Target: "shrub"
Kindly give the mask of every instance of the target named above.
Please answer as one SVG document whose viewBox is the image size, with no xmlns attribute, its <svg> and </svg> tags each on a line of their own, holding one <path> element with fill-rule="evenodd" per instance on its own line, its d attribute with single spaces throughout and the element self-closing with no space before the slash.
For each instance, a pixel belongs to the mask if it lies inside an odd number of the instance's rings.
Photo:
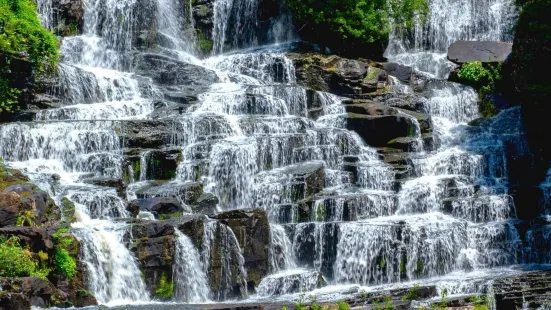
<svg viewBox="0 0 551 310">
<path fill-rule="evenodd" d="M 419 297 L 419 288 L 420 288 L 419 284 L 415 284 L 413 287 L 408 290 L 406 295 L 402 297 L 403 302 L 404 301 L 408 301 L 417 300 Z"/>
<path fill-rule="evenodd" d="M 7 54 L 26 55 L 36 65 L 38 70 L 49 69 L 53 69 L 58 59 L 57 40 L 53 34 L 41 26 L 37 13 L 36 4 L 31 0 L 0 0 L 0 50 Z"/>
<path fill-rule="evenodd" d="M 171 298 L 173 294 L 174 286 L 172 281 L 168 281 L 165 275 L 164 273 L 159 280 L 159 285 L 154 293 L 158 296 L 164 298 Z"/>
<path fill-rule="evenodd" d="M 0 237 L 0 277 L 23 277 L 30 276 L 39 277 L 45 280 L 50 271 L 45 268 L 40 268 L 38 262 L 33 258 L 33 254 L 27 249 L 20 246 L 18 237 L 11 237 L 7 239 Z"/>
<path fill-rule="evenodd" d="M 8 79 L 0 77 L 0 112 L 13 112 L 14 108 L 18 101 L 18 97 L 21 92 L 20 90 L 11 87 Z"/>
<path fill-rule="evenodd" d="M 467 81 L 476 82 L 480 82 L 489 76 L 488 70 L 484 67 L 482 63 L 478 61 L 468 62 L 462 66 L 458 73 L 458 77 L 463 80 Z"/>
<path fill-rule="evenodd" d="M 339 301 L 338 300 L 337 305 L 338 310 L 348 310 L 350 309 L 350 305 L 347 303 L 343 301 Z"/>
<path fill-rule="evenodd" d="M 55 266 L 57 271 L 66 275 L 70 278 L 74 277 L 77 271 L 77 266 L 75 260 L 71 256 L 67 250 L 63 249 L 57 249 L 54 261 Z"/>
<path fill-rule="evenodd" d="M 475 62 L 470 62 L 463 64 L 457 75 L 460 80 L 478 89 L 480 100 L 480 105 L 479 109 L 482 116 L 485 117 L 490 117 L 496 115 L 498 111 L 492 101 L 490 94 L 498 91 L 500 81 L 502 80 L 502 65 L 484 64 L 477 61 Z"/>
<path fill-rule="evenodd" d="M 35 69 L 38 73 L 45 71 L 53 71 L 58 60 L 58 43 L 54 35 L 43 27 L 39 21 L 35 2 L 32 0 L 0 0 L 0 53 L 6 54 L 8 63 L 11 56 L 22 57 L 28 58 L 33 64 Z M 0 112 L 13 112 L 16 108 L 20 91 L 11 85 L 8 79 L 2 75 L 6 68 L 0 67 Z"/>
<path fill-rule="evenodd" d="M 401 29 L 409 29 L 414 25 L 415 20 L 422 19 L 428 14 L 427 0 L 293 0 L 288 0 L 287 4 L 294 16 L 299 32 L 306 27 L 312 32 L 305 34 L 315 36 L 316 43 L 329 44 L 335 47 L 342 46 L 349 46 L 352 50 L 366 44 L 386 41 L 391 30 L 396 28 Z"/>
</svg>

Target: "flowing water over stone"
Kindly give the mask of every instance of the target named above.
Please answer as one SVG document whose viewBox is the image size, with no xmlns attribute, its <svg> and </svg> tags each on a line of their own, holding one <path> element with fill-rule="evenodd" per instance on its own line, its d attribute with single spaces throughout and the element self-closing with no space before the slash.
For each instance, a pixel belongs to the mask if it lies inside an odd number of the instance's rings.
<svg viewBox="0 0 551 310">
<path fill-rule="evenodd" d="M 522 148 L 519 109 L 508 109 L 479 128 L 466 125 L 478 117 L 477 93 L 468 87 L 428 77 L 423 110 L 432 116 L 437 147 L 433 150 L 423 145 L 419 121 L 414 122 L 415 152 L 410 152 L 411 178 L 398 179 L 390 165 L 382 161 L 376 149 L 368 146 L 357 133 L 347 130 L 344 99 L 328 93 L 309 90 L 297 84 L 293 62 L 286 54 L 286 45 L 255 46 L 259 43 L 257 18 L 258 0 L 218 0 L 214 2 L 214 54 L 230 51 L 238 47 L 252 47 L 200 60 L 194 57 L 194 24 L 189 1 L 156 0 L 148 12 L 136 1 L 86 0 L 84 34 L 65 38 L 60 52 L 65 56 L 59 68 L 62 107 L 37 112 L 34 122 L 0 125 L 0 155 L 12 165 L 22 169 L 58 199 L 65 196 L 79 205 L 78 222 L 71 228 L 83 246 L 82 258 L 88 273 L 88 287 L 101 304 L 128 303 L 150 300 L 140 271 L 124 237 L 130 226 L 116 220 L 130 216 L 125 199 L 177 196 L 185 206 L 184 213 L 193 212 L 179 188 L 200 183 L 205 192 L 214 194 L 220 199 L 212 212 L 256 208 L 265 209 L 270 224 L 269 267 L 271 273 L 258 284 L 254 298 L 293 298 L 303 290 L 322 293 L 327 282 L 327 291 L 363 286 L 373 290 L 421 281 L 439 284 L 456 294 L 475 291 L 506 266 L 527 262 L 549 263 L 549 251 L 534 250 L 551 237 L 546 228 L 529 230 L 524 244 L 515 225 L 515 208 L 509 195 L 505 152 L 508 147 Z M 386 55 L 392 60 L 415 67 L 421 75 L 444 78 L 450 66 L 442 52 L 457 39 L 509 39 L 512 1 L 502 0 L 469 0 L 454 2 L 432 0 L 430 18 L 405 39 L 394 32 Z M 219 220 L 206 218 L 199 246 L 176 228 L 172 274 L 175 286 L 173 301 L 194 303 L 249 296 L 250 290 L 241 235 Z M 144 19 L 157 25 L 155 36 L 156 47 L 134 58 L 133 34 L 142 30 Z M 156 182 L 155 157 L 160 148 L 179 154 L 172 174 L 161 178 L 167 183 Z M 91 181 L 103 178 L 125 179 L 129 183 L 126 194 Z M 49 25 L 49 1 L 38 1 L 44 23 Z M 413 94 L 411 87 L 394 81 L 390 88 Z M 317 118 L 310 116 L 313 99 L 322 107 Z M 163 128 L 137 137 L 140 127 L 147 126 Z M 153 63 L 151 71 L 143 68 L 147 62 Z M 153 212 L 142 211 L 142 216 L 153 217 Z M 276 20 L 269 30 L 280 29 Z M 548 181 L 540 186 L 548 192 Z"/>
</svg>

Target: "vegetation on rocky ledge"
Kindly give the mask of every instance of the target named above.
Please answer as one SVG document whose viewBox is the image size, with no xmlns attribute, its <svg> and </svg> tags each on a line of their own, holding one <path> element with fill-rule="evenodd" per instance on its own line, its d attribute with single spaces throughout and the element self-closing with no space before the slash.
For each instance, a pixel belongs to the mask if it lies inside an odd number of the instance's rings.
<svg viewBox="0 0 551 310">
<path fill-rule="evenodd" d="M 7 63 L 0 63 L 0 112 L 12 112 L 17 109 L 18 96 L 22 92 L 14 86 L 7 73 L 9 66 L 9 57 L 27 58 L 33 64 L 35 69 L 38 73 L 46 71 L 53 70 L 58 60 L 58 44 L 55 36 L 41 25 L 38 16 L 35 2 L 31 0 L 0 0 L 0 54 L 8 55 Z"/>
<path fill-rule="evenodd" d="M 428 5 L 426 0 L 381 0 L 371 1 L 363 0 L 359 1 L 353 0 L 325 0 L 321 1 L 313 0 L 290 0 L 286 3 L 293 13 L 297 24 L 297 29 L 302 37 L 315 43 L 325 44 L 331 48 L 341 50 L 347 54 L 353 53 L 364 50 L 366 46 L 373 44 L 382 45 L 388 40 L 389 33 L 394 29 L 401 30 L 410 29 L 414 24 L 416 20 L 423 19 L 428 13 Z"/>
</svg>

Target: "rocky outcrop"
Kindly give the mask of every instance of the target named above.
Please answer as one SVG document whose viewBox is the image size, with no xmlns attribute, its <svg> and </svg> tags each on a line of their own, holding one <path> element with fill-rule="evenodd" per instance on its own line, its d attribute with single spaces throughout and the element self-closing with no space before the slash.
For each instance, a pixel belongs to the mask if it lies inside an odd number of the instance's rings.
<svg viewBox="0 0 551 310">
<path fill-rule="evenodd" d="M 495 296 L 495 301 L 496 309 L 537 309 L 548 303 L 551 298 L 551 272 L 536 272 L 509 278 L 501 279 L 496 280 L 493 285 Z"/>
<path fill-rule="evenodd" d="M 18 170 L 10 169 L 0 164 L 0 227 L 6 227 L 18 225 L 22 225 L 35 226 L 44 224 L 53 225 L 56 221 L 60 221 L 61 217 L 60 210 L 46 192 L 39 189 L 36 185 L 29 183 L 29 179 Z"/>
<path fill-rule="evenodd" d="M 259 284 L 262 279 L 269 274 L 269 257 L 270 229 L 268 220 L 265 211 L 258 210 L 239 210 L 222 213 L 217 215 L 216 218 L 231 228 L 237 239 L 242 250 L 245 261 L 244 267 L 247 271 L 247 285 L 249 290 L 254 290 Z"/>
<path fill-rule="evenodd" d="M 465 41 L 461 40 L 449 45 L 447 59 L 457 64 L 462 64 L 476 61 L 484 63 L 502 63 L 510 56 L 512 49 L 512 44 L 504 42 L 484 41 Z"/>
<path fill-rule="evenodd" d="M 52 9 L 51 16 L 53 19 L 52 23 L 54 33 L 63 36 L 71 36 L 80 34 L 82 32 L 84 24 L 84 5 L 82 0 L 52 0 Z"/>
<path fill-rule="evenodd" d="M 289 54 L 289 57 L 293 60 L 296 71 L 297 82 L 302 85 L 315 90 L 320 91 L 330 92 L 338 95 L 352 97 L 360 97 L 371 94 L 379 94 L 384 92 L 388 82 L 388 75 L 386 71 L 374 64 L 369 64 L 363 61 L 343 58 L 335 55 L 327 56 L 319 54 Z"/>
<path fill-rule="evenodd" d="M 213 299 L 241 298 L 247 296 L 247 289 L 251 294 L 262 278 L 269 274 L 269 244 L 270 228 L 265 212 L 260 210 L 239 210 L 217 214 L 210 218 L 200 215 L 184 215 L 161 221 L 137 221 L 133 224 L 130 232 L 126 237 L 129 247 L 135 254 L 138 260 L 139 266 L 145 276 L 146 284 L 153 297 L 162 277 L 171 278 L 173 265 L 175 258 L 175 229 L 179 230 L 191 239 L 197 249 L 208 261 L 208 277 Z"/>
</svg>

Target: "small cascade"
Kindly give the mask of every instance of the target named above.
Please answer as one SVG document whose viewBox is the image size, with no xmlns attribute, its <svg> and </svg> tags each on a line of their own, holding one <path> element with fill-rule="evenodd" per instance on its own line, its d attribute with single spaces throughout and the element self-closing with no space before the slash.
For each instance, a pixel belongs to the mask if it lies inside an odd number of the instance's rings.
<svg viewBox="0 0 551 310">
<path fill-rule="evenodd" d="M 420 71 L 428 73 L 435 77 L 442 78 L 446 77 L 454 65 L 447 60 L 445 53 L 450 45 L 459 40 L 496 41 L 512 41 L 512 30 L 517 15 L 515 5 L 512 0 L 491 0 L 487 1 L 471 0 L 450 1 L 444 0 L 434 0 L 429 2 L 428 16 L 425 22 L 419 22 L 410 33 L 392 33 L 385 55 L 392 61 L 413 67 Z"/>
<path fill-rule="evenodd" d="M 256 46 L 258 42 L 257 34 L 258 22 L 257 18 L 258 6 L 258 1 L 252 0 L 216 0 L 214 4 L 214 17 L 213 42 L 214 46 L 213 50 L 215 55 L 232 49 L 245 47 Z"/>
<path fill-rule="evenodd" d="M 213 297 L 216 300 L 226 300 L 231 294 L 234 289 L 231 285 L 233 279 L 239 286 L 239 293 L 246 298 L 247 294 L 247 287 L 246 283 L 247 275 L 244 265 L 244 259 L 238 242 L 231 228 L 215 221 L 208 221 L 205 226 L 202 248 L 203 267 L 210 273 L 215 272 L 209 262 L 215 260 L 220 261 L 219 272 L 219 280 L 216 284 L 216 291 Z"/>
<path fill-rule="evenodd" d="M 207 276 L 202 264 L 199 253 L 189 238 L 177 229 L 175 229 L 176 238 L 174 255 L 175 259 L 173 270 L 173 277 L 175 284 L 175 289 L 173 295 L 173 299 L 177 301 L 189 303 L 207 302 L 210 292 Z"/>
<path fill-rule="evenodd" d="M 279 273 L 273 274 L 263 279 L 257 289 L 257 295 L 262 297 L 265 296 L 276 296 L 294 293 L 311 291 L 319 287 L 324 280 L 318 272 L 309 271 L 297 269 L 292 269 Z"/>
<path fill-rule="evenodd" d="M 141 276 L 141 272 L 138 267 L 134 258 L 126 248 L 123 243 L 123 236 L 125 232 L 125 225 L 99 221 L 95 220 L 87 220 L 73 225 L 73 232 L 81 244 L 82 250 L 81 260 L 86 268 L 87 272 L 88 284 L 89 291 L 97 298 L 98 302 L 105 304 L 113 303 L 120 304 L 133 303 L 137 301 L 148 301 L 148 294 Z"/>
<path fill-rule="evenodd" d="M 271 232 L 270 241 L 270 260 L 271 270 L 274 272 L 289 269 L 296 267 L 296 264 L 292 252 L 292 245 L 285 231 L 283 226 L 276 224 L 270 224 L 270 234 Z"/>
</svg>

